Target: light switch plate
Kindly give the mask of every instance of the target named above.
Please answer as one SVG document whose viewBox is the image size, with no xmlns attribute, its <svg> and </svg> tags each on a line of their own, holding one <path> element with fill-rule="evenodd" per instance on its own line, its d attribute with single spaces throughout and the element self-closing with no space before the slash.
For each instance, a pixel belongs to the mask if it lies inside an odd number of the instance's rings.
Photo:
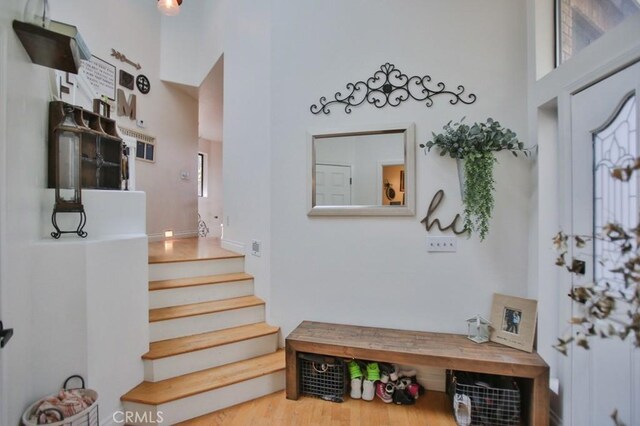
<svg viewBox="0 0 640 426">
<path fill-rule="evenodd" d="M 427 252 L 457 252 L 457 237 L 441 236 L 427 236 Z"/>
</svg>

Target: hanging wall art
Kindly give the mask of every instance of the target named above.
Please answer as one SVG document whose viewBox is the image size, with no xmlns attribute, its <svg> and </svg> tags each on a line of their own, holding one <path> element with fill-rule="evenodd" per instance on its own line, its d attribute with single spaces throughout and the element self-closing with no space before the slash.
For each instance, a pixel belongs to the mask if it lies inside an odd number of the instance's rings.
<svg viewBox="0 0 640 426">
<path fill-rule="evenodd" d="M 386 63 L 368 79 L 346 84 L 346 92 L 336 92 L 333 100 L 328 100 L 324 95 L 320 98 L 318 104 L 311 105 L 310 109 L 313 114 L 329 114 L 331 105 L 338 104 L 344 107 L 344 111 L 349 114 L 354 106 L 358 106 L 366 102 L 378 108 L 389 106 L 394 107 L 409 99 L 424 102 L 427 107 L 431 107 L 434 102 L 433 98 L 440 95 L 445 95 L 449 97 L 449 102 L 452 106 L 458 103 L 471 104 L 477 99 L 475 94 L 465 94 L 465 87 L 459 84 L 455 90 L 448 90 L 443 82 L 432 83 L 429 75 L 421 76 L 409 76 L 403 73 L 392 64 Z"/>
</svg>

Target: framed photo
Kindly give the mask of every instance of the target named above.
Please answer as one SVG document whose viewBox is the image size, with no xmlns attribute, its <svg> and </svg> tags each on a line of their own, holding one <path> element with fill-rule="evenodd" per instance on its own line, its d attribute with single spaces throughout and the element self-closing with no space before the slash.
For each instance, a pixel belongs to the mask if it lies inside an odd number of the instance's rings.
<svg viewBox="0 0 640 426">
<path fill-rule="evenodd" d="M 490 340 L 504 345 L 532 353 L 535 335 L 537 318 L 537 301 L 535 300 L 504 295 L 495 293 L 493 297 L 491 316 L 492 329 L 491 333 Z"/>
</svg>

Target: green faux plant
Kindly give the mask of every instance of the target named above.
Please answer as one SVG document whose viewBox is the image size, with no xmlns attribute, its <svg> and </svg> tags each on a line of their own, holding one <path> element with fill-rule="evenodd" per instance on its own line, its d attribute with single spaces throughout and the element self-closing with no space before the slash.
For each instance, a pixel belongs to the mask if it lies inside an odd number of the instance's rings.
<svg viewBox="0 0 640 426">
<path fill-rule="evenodd" d="M 486 123 L 476 123 L 469 125 L 463 123 L 464 118 L 453 125 L 451 121 L 443 127 L 444 132 L 439 134 L 432 133 L 432 140 L 420 145 L 427 152 L 436 146 L 440 151 L 441 156 L 449 155 L 453 159 L 464 160 L 464 173 L 465 183 L 463 191 L 464 217 L 465 228 L 470 232 L 477 232 L 481 240 L 485 239 L 489 229 L 489 223 L 494 205 L 495 182 L 493 178 L 494 163 L 497 162 L 492 152 L 507 150 L 517 157 L 519 152 L 528 157 L 530 151 L 524 148 L 524 143 L 518 140 L 515 132 L 502 127 L 498 121 L 488 118 Z"/>
</svg>

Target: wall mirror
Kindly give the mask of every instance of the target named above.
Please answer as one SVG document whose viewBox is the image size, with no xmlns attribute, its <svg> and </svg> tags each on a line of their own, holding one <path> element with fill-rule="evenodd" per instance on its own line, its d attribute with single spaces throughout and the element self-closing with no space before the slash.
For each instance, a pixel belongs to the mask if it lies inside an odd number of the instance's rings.
<svg viewBox="0 0 640 426">
<path fill-rule="evenodd" d="M 415 214 L 415 132 L 413 123 L 406 124 L 362 126 L 355 128 L 309 132 L 309 216 L 349 216 L 353 215 L 374 216 L 411 216 Z"/>
</svg>

